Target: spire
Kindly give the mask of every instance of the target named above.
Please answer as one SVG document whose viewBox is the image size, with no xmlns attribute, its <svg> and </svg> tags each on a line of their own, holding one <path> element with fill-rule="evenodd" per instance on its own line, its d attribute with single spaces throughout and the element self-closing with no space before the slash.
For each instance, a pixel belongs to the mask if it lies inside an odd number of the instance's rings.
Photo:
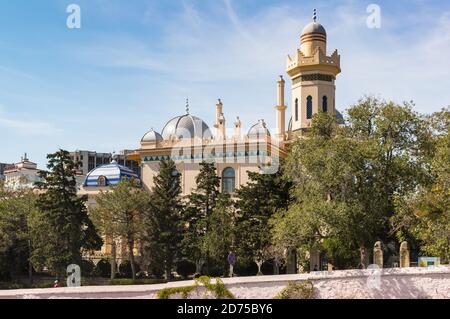
<svg viewBox="0 0 450 319">
<path fill-rule="evenodd" d="M 315 8 L 313 11 L 313 21 L 316 22 L 317 20 L 317 11 Z"/>
<path fill-rule="evenodd" d="M 188 115 L 190 111 L 189 100 L 190 99 L 186 99 L 186 112 Z"/>
</svg>

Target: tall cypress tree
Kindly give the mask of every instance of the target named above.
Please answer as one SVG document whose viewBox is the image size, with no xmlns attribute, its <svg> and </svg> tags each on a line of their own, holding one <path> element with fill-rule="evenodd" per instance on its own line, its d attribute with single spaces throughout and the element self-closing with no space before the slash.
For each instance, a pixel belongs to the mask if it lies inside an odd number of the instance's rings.
<svg viewBox="0 0 450 319">
<path fill-rule="evenodd" d="M 143 216 L 144 230 L 144 235 L 142 239 L 142 253 L 145 261 L 152 269 L 161 264 L 167 280 L 170 279 L 173 266 L 179 252 L 182 238 L 182 228 L 181 215 L 182 211 L 181 194 L 181 179 L 179 174 L 173 161 L 161 161 L 159 174 L 154 179 L 154 186 L 152 190 L 148 212 Z"/>
<path fill-rule="evenodd" d="M 184 221 L 187 228 L 183 242 L 183 248 L 185 256 L 196 263 L 197 272 L 200 273 L 205 261 L 208 267 L 209 253 L 205 254 L 204 241 L 206 235 L 210 229 L 209 219 L 216 205 L 217 199 L 220 194 L 220 178 L 218 177 L 214 163 L 204 162 L 200 164 L 200 171 L 196 178 L 196 188 L 188 197 L 188 202 L 184 216 Z"/>
<path fill-rule="evenodd" d="M 234 207 L 231 205 L 230 194 L 221 194 L 217 197 L 217 201 L 215 207 L 212 212 L 207 218 L 209 228 L 202 241 L 201 250 L 205 255 L 209 256 L 209 260 L 215 264 L 215 273 L 226 276 L 228 275 L 228 256 L 233 247 L 234 231 Z"/>
<path fill-rule="evenodd" d="M 258 267 L 258 271 L 261 275 L 261 267 L 266 258 L 275 256 L 267 256 L 267 251 L 270 247 L 272 242 L 271 229 L 269 221 L 272 216 L 279 210 L 287 210 L 290 201 L 289 190 L 291 186 L 290 182 L 283 179 L 282 172 L 280 171 L 274 174 L 262 174 L 254 172 L 249 172 L 249 183 L 241 187 L 237 192 L 237 199 L 236 206 L 237 210 L 236 229 L 236 239 L 238 254 L 240 258 L 254 261 Z"/>
<path fill-rule="evenodd" d="M 32 238 L 34 250 L 31 259 L 34 265 L 41 268 L 45 266 L 56 275 L 63 275 L 68 265 L 74 263 L 80 265 L 82 258 L 82 250 L 99 250 L 103 243 L 88 215 L 86 206 L 87 196 L 77 196 L 75 174 L 77 166 L 71 158 L 69 152 L 60 149 L 57 153 L 48 155 L 48 171 L 38 172 L 43 181 L 37 184 L 43 192 L 39 196 L 37 203 L 39 211 L 34 217 L 34 224 Z"/>
</svg>

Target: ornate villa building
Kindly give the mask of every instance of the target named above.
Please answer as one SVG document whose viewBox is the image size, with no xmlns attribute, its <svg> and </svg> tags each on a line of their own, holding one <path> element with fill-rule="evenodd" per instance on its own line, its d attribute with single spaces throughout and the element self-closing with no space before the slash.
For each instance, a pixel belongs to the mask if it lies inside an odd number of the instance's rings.
<svg viewBox="0 0 450 319">
<path fill-rule="evenodd" d="M 303 133 L 310 126 L 313 115 L 319 112 L 335 113 L 338 118 L 343 118 L 335 107 L 335 80 L 340 71 L 340 56 L 335 49 L 329 56 L 327 49 L 327 34 L 325 29 L 317 20 L 316 11 L 312 21 L 304 28 L 300 36 L 300 46 L 294 54 L 287 57 L 286 73 L 292 82 L 290 111 L 285 100 L 285 81 L 281 75 L 277 83 L 277 102 L 274 108 L 276 121 L 275 132 L 270 132 L 264 120 L 257 120 L 248 132 L 242 132 L 239 117 L 233 122 L 234 132 L 230 137 L 226 133 L 227 122 L 223 102 L 218 100 L 215 107 L 216 111 L 215 121 L 211 127 L 199 117 L 190 113 L 188 102 L 185 113 L 169 119 L 160 132 L 152 129 L 145 133 L 139 142 L 140 146 L 135 152 L 128 154 L 128 158 L 140 164 L 140 177 L 144 186 L 148 189 L 153 188 L 153 179 L 158 173 L 160 161 L 171 159 L 176 162 L 178 170 L 182 177 L 182 186 L 183 194 L 189 194 L 195 186 L 195 178 L 199 171 L 201 161 L 213 161 L 222 180 L 222 191 L 231 193 L 248 182 L 248 171 L 259 172 L 269 172 L 277 167 L 278 159 L 286 156 L 286 150 L 291 140 Z M 113 163 L 93 169 L 87 176 L 83 191 L 87 193 L 95 193 L 98 189 L 117 184 L 118 171 L 128 172 L 129 168 Z M 108 166 L 115 165 L 116 169 L 112 175 L 107 174 L 112 171 Z"/>
<path fill-rule="evenodd" d="M 231 193 L 248 182 L 248 172 L 268 173 L 278 169 L 278 160 L 286 156 L 289 143 L 303 134 L 311 125 L 313 115 L 319 112 L 333 112 L 340 121 L 343 117 L 335 108 L 335 78 L 341 73 L 339 52 L 335 50 L 328 54 L 326 29 L 317 21 L 316 11 L 312 21 L 305 26 L 299 38 L 299 48 L 291 55 L 287 56 L 286 73 L 292 82 L 290 108 L 285 99 L 285 80 L 282 75 L 276 83 L 277 99 L 274 109 L 276 127 L 274 132 L 270 132 L 264 120 L 259 118 L 247 133 L 242 131 L 242 123 L 238 118 L 229 126 L 223 102 L 219 99 L 215 106 L 216 113 L 215 120 L 211 126 L 199 117 L 190 113 L 188 101 L 185 113 L 169 119 L 161 131 L 148 130 L 139 141 L 140 147 L 128 155 L 128 159 L 139 163 L 140 175 L 116 162 L 98 167 L 89 172 L 81 190 L 82 194 L 95 195 L 100 191 L 117 184 L 121 178 L 140 178 L 142 185 L 149 190 L 154 186 L 153 179 L 158 174 L 160 161 L 173 159 L 182 178 L 182 191 L 184 195 L 189 194 L 195 187 L 195 178 L 199 172 L 201 161 L 213 161 L 222 182 L 221 188 L 223 192 Z M 233 127 L 233 135 L 226 135 L 226 127 Z M 90 196 L 90 204 L 95 204 L 95 196 Z M 109 248 L 105 247 L 104 253 L 108 253 Z"/>
</svg>

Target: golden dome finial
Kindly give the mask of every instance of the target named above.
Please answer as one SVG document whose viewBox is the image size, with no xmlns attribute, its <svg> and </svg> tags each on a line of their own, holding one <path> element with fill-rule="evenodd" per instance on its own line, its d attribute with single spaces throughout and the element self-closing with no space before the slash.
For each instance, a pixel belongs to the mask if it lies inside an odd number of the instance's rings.
<svg viewBox="0 0 450 319">
<path fill-rule="evenodd" d="M 316 22 L 317 20 L 317 11 L 315 8 L 313 11 L 313 21 Z"/>
</svg>

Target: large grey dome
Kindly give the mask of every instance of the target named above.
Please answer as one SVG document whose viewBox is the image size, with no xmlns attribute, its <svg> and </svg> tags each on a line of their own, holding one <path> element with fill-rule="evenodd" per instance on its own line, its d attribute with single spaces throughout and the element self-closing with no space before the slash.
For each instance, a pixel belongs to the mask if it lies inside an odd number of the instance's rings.
<svg viewBox="0 0 450 319">
<path fill-rule="evenodd" d="M 322 34 L 326 36 L 326 31 L 325 29 L 320 23 L 316 22 L 312 22 L 305 26 L 305 27 L 302 32 L 302 35 L 304 35 L 312 33 L 318 33 Z"/>
<path fill-rule="evenodd" d="M 153 130 L 151 130 L 145 134 L 141 141 L 142 142 L 157 142 L 163 140 L 163 137 L 157 132 L 152 129 Z"/>
<path fill-rule="evenodd" d="M 189 114 L 185 114 L 187 115 L 178 116 L 172 119 L 168 122 L 163 129 L 161 134 L 164 139 L 168 140 L 174 137 L 181 139 L 197 138 L 208 139 L 212 139 L 212 135 L 210 130 L 207 124 L 201 119 Z"/>
<path fill-rule="evenodd" d="M 267 128 L 267 126 L 264 120 L 262 119 L 263 120 L 259 120 L 257 124 L 253 125 L 250 129 L 248 133 L 248 137 L 252 138 L 256 138 L 268 136 L 271 136 L 270 132 Z"/>
</svg>

